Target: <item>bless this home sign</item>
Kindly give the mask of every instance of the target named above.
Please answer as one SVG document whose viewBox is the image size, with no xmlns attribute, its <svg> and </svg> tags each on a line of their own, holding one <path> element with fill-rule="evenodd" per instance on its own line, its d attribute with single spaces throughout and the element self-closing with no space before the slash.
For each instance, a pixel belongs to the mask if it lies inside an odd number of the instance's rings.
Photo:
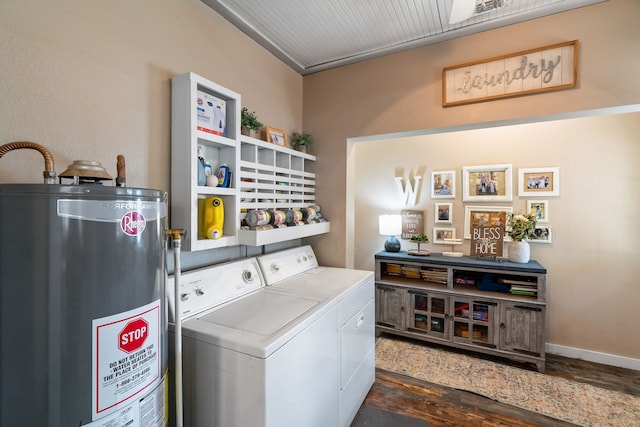
<svg viewBox="0 0 640 427">
<path fill-rule="evenodd" d="M 480 61 L 472 62 L 443 69 L 443 106 L 449 106 L 554 90 L 575 87 L 577 83 L 577 40 L 567 42 Z"/>
</svg>

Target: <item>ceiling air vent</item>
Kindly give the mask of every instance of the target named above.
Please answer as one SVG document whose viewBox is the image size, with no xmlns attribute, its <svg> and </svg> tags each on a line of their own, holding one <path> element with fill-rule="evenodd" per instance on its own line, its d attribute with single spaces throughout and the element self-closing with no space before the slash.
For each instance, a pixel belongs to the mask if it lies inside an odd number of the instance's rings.
<svg viewBox="0 0 640 427">
<path fill-rule="evenodd" d="M 454 24 L 462 22 L 473 17 L 490 11 L 499 9 L 508 4 L 510 0 L 453 0 L 449 23 L 450 24 Z"/>
</svg>

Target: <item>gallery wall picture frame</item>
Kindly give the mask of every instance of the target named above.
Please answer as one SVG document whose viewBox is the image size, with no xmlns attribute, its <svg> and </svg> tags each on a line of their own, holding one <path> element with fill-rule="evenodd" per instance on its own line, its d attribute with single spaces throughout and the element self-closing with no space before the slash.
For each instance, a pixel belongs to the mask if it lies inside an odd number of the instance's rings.
<svg viewBox="0 0 640 427">
<path fill-rule="evenodd" d="M 456 172 L 452 170 L 447 171 L 433 171 L 431 177 L 431 199 L 455 199 L 456 176 Z"/>
<path fill-rule="evenodd" d="M 456 239 L 456 229 L 453 227 L 433 227 L 433 244 L 444 244 L 451 245 L 450 239 Z"/>
<path fill-rule="evenodd" d="M 526 212 L 533 213 L 536 217 L 537 223 L 549 223 L 549 204 L 548 200 L 526 200 Z"/>
<path fill-rule="evenodd" d="M 499 164 L 497 165 L 467 166 L 462 167 L 463 202 L 497 202 L 512 201 L 512 164 Z"/>
<path fill-rule="evenodd" d="M 513 206 L 465 206 L 464 233 L 463 235 L 464 239 L 471 239 L 471 233 L 472 223 L 474 224 L 485 223 L 491 225 L 495 225 L 499 222 L 503 222 L 506 230 L 506 215 L 513 212 Z"/>
<path fill-rule="evenodd" d="M 559 167 L 539 167 L 535 168 L 518 168 L 518 193 L 519 197 L 538 197 L 559 196 L 560 192 L 560 171 Z"/>
<path fill-rule="evenodd" d="M 536 226 L 533 232 L 533 237 L 528 238 L 527 241 L 534 243 L 541 243 L 552 244 L 552 227 L 548 226 Z"/>
<path fill-rule="evenodd" d="M 286 132 L 283 130 L 272 127 L 266 126 L 265 129 L 267 143 L 268 142 L 285 147 L 288 147 L 288 140 Z"/>
<path fill-rule="evenodd" d="M 435 205 L 434 214 L 435 218 L 433 223 L 440 224 L 453 224 L 453 212 L 452 203 L 436 203 Z"/>
</svg>

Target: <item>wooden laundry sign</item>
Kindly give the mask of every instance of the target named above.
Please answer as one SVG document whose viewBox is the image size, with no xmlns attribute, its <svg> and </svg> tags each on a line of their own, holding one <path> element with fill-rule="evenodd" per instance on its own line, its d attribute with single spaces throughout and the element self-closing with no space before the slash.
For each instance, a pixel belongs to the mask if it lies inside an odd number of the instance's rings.
<svg viewBox="0 0 640 427">
<path fill-rule="evenodd" d="M 502 56 L 445 68 L 443 70 L 443 107 L 528 94 L 575 87 L 577 83 L 578 40 L 562 43 Z"/>
</svg>

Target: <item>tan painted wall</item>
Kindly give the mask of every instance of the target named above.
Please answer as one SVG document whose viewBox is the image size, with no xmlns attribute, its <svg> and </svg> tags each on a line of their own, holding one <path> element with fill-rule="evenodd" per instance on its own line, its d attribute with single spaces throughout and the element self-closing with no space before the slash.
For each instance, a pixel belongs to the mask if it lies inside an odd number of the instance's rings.
<svg viewBox="0 0 640 427">
<path fill-rule="evenodd" d="M 465 206 L 512 206 L 515 212 L 524 211 L 527 200 L 548 200 L 549 225 L 552 229 L 552 244 L 531 243 L 531 255 L 548 269 L 547 290 L 548 312 L 547 342 L 561 345 L 640 359 L 640 345 L 630 335 L 637 316 L 636 308 L 640 295 L 637 279 L 640 275 L 640 228 L 628 225 L 640 222 L 640 201 L 637 175 L 640 153 L 637 137 L 640 133 L 640 104 L 634 113 L 630 113 L 508 126 L 358 143 L 354 147 L 355 192 L 355 265 L 359 268 L 374 269 L 373 256 L 382 249 L 386 238 L 377 234 L 377 215 L 400 212 L 405 206 L 393 179 L 398 169 L 405 178 L 420 171 L 423 178 L 414 209 L 426 212 L 426 232 L 433 243 L 433 226 L 454 227 L 458 238 L 463 238 Z M 462 166 L 487 165 L 513 164 L 514 189 L 513 202 L 462 202 L 461 171 Z M 560 196 L 519 198 L 518 193 L 518 168 L 555 166 L 560 168 Z M 430 193 L 431 171 L 456 170 L 456 198 L 431 200 Z M 453 203 L 453 225 L 434 224 L 435 202 Z M 450 250 L 450 246 L 430 243 L 421 247 L 436 252 Z M 469 254 L 469 239 L 455 249 Z M 401 240 L 403 250 L 416 248 L 415 244 Z"/>
<path fill-rule="evenodd" d="M 638 182 L 635 176 L 639 165 L 637 115 L 628 120 L 611 118 L 563 125 L 554 132 L 548 123 L 526 130 L 511 130 L 514 134 L 500 133 L 480 144 L 489 132 L 439 136 L 436 150 L 431 139 L 426 142 L 392 140 L 347 144 L 347 139 L 399 132 L 430 130 L 496 121 L 523 120 L 543 116 L 640 103 L 640 81 L 635 77 L 640 71 L 640 2 L 633 0 L 614 0 L 604 3 L 304 77 L 304 127 L 317 137 L 313 150 L 317 154 L 318 198 L 326 216 L 332 220 L 332 233 L 311 240 L 322 264 L 373 269 L 373 254 L 382 248 L 384 237 L 378 236 L 375 218 L 383 210 L 379 202 L 395 191 L 396 170 L 424 169 L 423 183 L 429 183 L 431 169 L 457 169 L 464 165 L 511 163 L 516 167 L 561 166 L 562 194 L 551 202 L 551 220 L 555 233 L 553 245 L 534 245 L 533 255 L 549 268 L 548 343 L 635 358 L 640 358 L 640 346 L 631 335 L 636 321 L 634 303 L 637 299 L 638 256 L 637 241 Z M 580 42 L 579 85 L 574 89 L 447 108 L 441 108 L 442 67 L 576 39 Z M 426 224 L 430 233 L 433 226 L 433 202 L 423 188 L 422 202 L 429 214 Z M 459 235 L 464 209 L 459 195 L 455 212 Z M 512 205 L 518 210 L 526 206 L 516 196 Z M 624 127 L 612 140 L 611 125 Z M 397 212 L 401 207 L 396 203 L 387 207 Z M 616 182 L 614 189 L 609 189 L 608 182 Z M 432 250 L 444 250 L 433 245 Z"/>
<path fill-rule="evenodd" d="M 312 239 L 322 261 L 329 265 L 343 266 L 351 262 L 347 254 L 345 234 L 347 212 L 351 212 L 345 205 L 350 196 L 346 194 L 346 138 L 390 133 L 540 116 L 636 103 L 640 101 L 640 79 L 636 78 L 640 68 L 640 26 L 636 25 L 640 17 L 640 2 L 633 0 L 614 0 L 547 17 L 319 73 L 304 77 L 304 127 L 315 136 L 314 152 L 319 157 L 316 171 L 321 178 L 318 188 L 318 199 L 326 215 L 332 222 L 331 236 Z M 576 39 L 580 42 L 579 81 L 577 89 L 446 108 L 442 108 L 442 71 L 444 67 L 567 41 Z"/>
<path fill-rule="evenodd" d="M 30 140 L 46 146 L 54 156 L 59 174 L 75 159 L 100 161 L 114 176 L 117 153 L 126 156 L 128 186 L 168 189 L 170 185 L 170 80 L 172 76 L 192 71 L 241 94 L 243 105 L 255 111 L 264 123 L 289 131 L 300 129 L 302 121 L 302 77 L 242 33 L 199 0 L 138 0 L 130 2 L 63 0 L 55 1 L 23 0 L 0 2 L 0 57 L 2 61 L 0 84 L 0 145 L 17 140 Z M 43 160 L 34 150 L 18 150 L 0 159 L 0 182 L 42 182 Z"/>
</svg>

